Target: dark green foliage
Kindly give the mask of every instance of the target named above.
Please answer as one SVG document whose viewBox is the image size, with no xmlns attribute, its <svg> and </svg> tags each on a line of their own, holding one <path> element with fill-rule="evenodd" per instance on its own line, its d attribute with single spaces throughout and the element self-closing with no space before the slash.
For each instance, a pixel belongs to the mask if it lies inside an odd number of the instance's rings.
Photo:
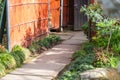
<svg viewBox="0 0 120 80">
<path fill-rule="evenodd" d="M 16 67 L 20 67 L 22 65 L 23 61 L 23 59 L 22 61 L 18 54 L 14 53 L 16 52 L 11 52 L 10 55 L 14 57 L 16 63 Z"/>
<path fill-rule="evenodd" d="M 7 53 L 2 53 L 4 54 L 0 54 L 0 63 L 4 65 L 6 70 L 14 69 L 16 65 L 15 59 L 9 54 Z"/>
<path fill-rule="evenodd" d="M 20 60 L 20 62 L 22 65 L 25 60 L 25 53 L 24 55 L 23 51 L 15 51 L 10 53 L 13 53 L 18 56 L 19 56 Z M 15 55 L 14 57 L 16 57 Z"/>
<path fill-rule="evenodd" d="M 59 36 L 51 35 L 48 37 L 50 38 L 52 43 L 56 43 L 60 41 L 61 40 Z"/>
<path fill-rule="evenodd" d="M 76 79 L 79 75 L 79 73 L 77 72 L 65 71 L 67 72 L 63 72 L 65 73 L 57 80 L 78 80 L 80 79 Z"/>
<path fill-rule="evenodd" d="M 94 36 L 93 40 L 94 38 L 93 43 L 94 43 L 96 47 L 101 47 L 106 48 L 107 46 L 108 41 L 108 37 L 96 38 L 96 40 Z"/>
<path fill-rule="evenodd" d="M 80 50 L 76 51 L 73 55 L 74 60 L 75 59 L 86 54 L 87 53 L 83 50 Z"/>
<path fill-rule="evenodd" d="M 87 36 L 88 36 L 88 31 L 89 23 L 87 21 L 83 26 L 82 24 L 82 29 Z"/>
<path fill-rule="evenodd" d="M 120 29 L 118 28 L 115 30 L 114 31 L 112 34 L 112 36 L 110 46 L 115 53 L 120 53 Z"/>
<path fill-rule="evenodd" d="M 50 43 L 49 43 L 47 38 L 43 38 L 45 39 L 41 39 L 39 44 L 40 44 L 41 47 L 44 47 L 49 48 L 50 47 Z"/>
<path fill-rule="evenodd" d="M 53 45 L 56 44 L 61 40 L 60 37 L 53 35 L 51 35 L 47 37 L 40 40 L 39 43 L 41 47 L 49 48 Z"/>
<path fill-rule="evenodd" d="M 40 47 L 39 42 L 37 41 L 33 41 L 29 47 L 28 45 L 28 49 L 33 53 L 39 51 Z"/>
<path fill-rule="evenodd" d="M 32 42 L 30 46 L 28 48 L 31 52 L 36 53 L 34 52 L 40 51 L 41 47 L 43 50 L 43 48 L 47 48 L 47 49 L 51 47 L 56 44 L 61 40 L 59 36 L 51 35 L 50 36 L 43 38 L 40 40 Z"/>
<path fill-rule="evenodd" d="M 94 45 L 92 42 L 87 42 L 83 44 L 82 48 L 85 52 L 89 54 L 89 53 L 93 53 Z"/>
<path fill-rule="evenodd" d="M 85 57 L 79 57 L 74 61 L 73 62 L 69 69 L 70 70 L 65 71 L 58 79 L 59 80 L 79 80 L 79 74 L 84 71 L 91 69 L 93 69 L 94 68 L 92 64 L 93 63 L 92 54 L 91 56 L 89 55 L 88 57 L 84 56 Z"/>
</svg>

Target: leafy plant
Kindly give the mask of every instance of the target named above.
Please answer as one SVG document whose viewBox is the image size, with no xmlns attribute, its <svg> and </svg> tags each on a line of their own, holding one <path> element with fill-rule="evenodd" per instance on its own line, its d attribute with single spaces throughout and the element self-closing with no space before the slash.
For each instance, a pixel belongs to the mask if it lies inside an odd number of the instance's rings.
<svg viewBox="0 0 120 80">
<path fill-rule="evenodd" d="M 18 56 L 19 56 L 20 60 L 20 62 L 22 65 L 25 60 L 25 53 L 24 55 L 23 51 L 13 51 L 15 52 L 11 52 L 13 53 Z"/>
<path fill-rule="evenodd" d="M 34 41 L 31 43 L 32 44 L 28 46 L 28 49 L 33 53 L 34 53 L 40 50 L 41 47 L 40 46 L 38 42 L 39 41 Z"/>
<path fill-rule="evenodd" d="M 48 42 L 47 38 L 43 38 L 45 39 L 42 39 L 39 43 L 41 47 L 49 48 L 50 47 L 50 43 Z"/>
<path fill-rule="evenodd" d="M 14 69 L 16 65 L 15 60 L 11 55 L 7 53 L 2 53 L 4 54 L 0 54 L 0 63 L 2 63 L 5 67 L 6 70 Z"/>
<path fill-rule="evenodd" d="M 22 65 L 23 61 L 24 60 L 21 60 L 20 56 L 19 58 L 19 54 L 18 56 L 15 52 L 11 52 L 10 55 L 14 57 L 16 63 L 16 67 L 20 67 Z"/>
<path fill-rule="evenodd" d="M 4 76 L 6 74 L 5 71 L 5 66 L 4 65 L 0 63 L 0 77 Z"/>
<path fill-rule="evenodd" d="M 25 60 L 26 60 L 30 57 L 31 53 L 29 49 L 25 48 L 24 47 L 22 51 L 25 56 Z"/>
<path fill-rule="evenodd" d="M 93 53 L 94 45 L 92 42 L 87 42 L 83 44 L 82 49 L 83 50 L 88 54 L 91 53 Z"/>
<path fill-rule="evenodd" d="M 89 23 L 87 21 L 83 26 L 82 24 L 82 29 L 87 36 L 88 36 L 88 31 Z"/>
<path fill-rule="evenodd" d="M 21 58 L 23 62 L 29 57 L 31 53 L 30 52 L 27 48 L 23 48 L 22 46 L 17 45 L 13 47 L 11 52 L 16 53 L 17 56 L 18 54 L 20 58 Z"/>
<path fill-rule="evenodd" d="M 120 60 L 120 58 L 116 56 L 115 57 L 113 56 L 114 57 L 109 57 L 109 62 L 111 67 L 116 68 L 118 64 L 118 63 Z"/>
<path fill-rule="evenodd" d="M 92 19 L 93 22 L 98 22 L 102 20 L 103 19 L 103 15 L 102 10 L 99 4 L 95 3 L 93 4 L 88 5 L 90 6 L 85 5 L 81 7 L 83 8 L 80 9 L 80 11 L 85 13 L 85 15 L 87 15 L 88 20 L 91 19 Z"/>
<path fill-rule="evenodd" d="M 114 27 L 117 29 L 114 29 L 114 32 L 113 30 L 111 39 L 110 48 L 116 53 L 120 53 L 120 33 L 119 35 L 120 31 L 120 28 L 118 27 Z"/>
<path fill-rule="evenodd" d="M 22 49 L 22 46 L 18 45 L 16 45 L 12 48 L 12 52 L 18 51 L 22 51 L 23 47 Z"/>
<path fill-rule="evenodd" d="M 53 35 L 51 35 L 47 37 L 40 40 L 39 43 L 41 47 L 49 48 L 52 44 L 56 44 L 57 43 L 61 40 L 60 37 Z"/>
<path fill-rule="evenodd" d="M 83 50 L 77 50 L 79 51 L 75 51 L 74 55 L 73 53 L 73 58 L 75 59 L 86 54 L 87 53 Z"/>
</svg>

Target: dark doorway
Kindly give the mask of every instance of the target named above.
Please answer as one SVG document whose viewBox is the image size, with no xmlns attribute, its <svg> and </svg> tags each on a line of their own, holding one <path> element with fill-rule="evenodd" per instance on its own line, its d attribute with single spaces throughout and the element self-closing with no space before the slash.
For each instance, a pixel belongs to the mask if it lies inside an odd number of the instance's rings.
<svg viewBox="0 0 120 80">
<path fill-rule="evenodd" d="M 82 13 L 80 12 L 80 8 L 84 5 L 88 5 L 88 1 L 90 0 L 74 0 L 74 30 L 81 30 L 81 27 L 87 20 L 86 16 Z"/>
<path fill-rule="evenodd" d="M 89 0 L 64 0 L 64 1 L 63 5 L 64 3 L 63 8 L 63 24 L 64 28 L 75 30 L 81 30 L 81 27 L 87 20 L 86 16 L 84 15 L 85 14 L 80 12 L 80 8 L 84 5 L 88 5 Z"/>
<path fill-rule="evenodd" d="M 68 0 L 68 14 L 69 12 L 68 17 L 68 25 L 69 29 L 72 29 L 73 31 L 74 27 L 74 0 Z"/>
</svg>

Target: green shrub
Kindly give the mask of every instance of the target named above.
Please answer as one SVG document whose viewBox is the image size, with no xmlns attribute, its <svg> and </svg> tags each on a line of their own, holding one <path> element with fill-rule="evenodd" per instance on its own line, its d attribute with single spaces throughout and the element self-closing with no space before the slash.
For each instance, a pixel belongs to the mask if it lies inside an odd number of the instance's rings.
<svg viewBox="0 0 120 80">
<path fill-rule="evenodd" d="M 16 63 L 16 67 L 20 67 L 22 65 L 23 61 L 23 59 L 22 61 L 18 54 L 14 53 L 16 52 L 11 52 L 10 55 L 14 57 Z"/>
<path fill-rule="evenodd" d="M 41 39 L 39 43 L 41 47 L 44 47 L 49 48 L 50 47 L 50 43 L 49 43 L 47 38 L 43 38 L 42 41 Z"/>
<path fill-rule="evenodd" d="M 93 38 L 93 43 L 94 43 L 96 47 L 101 47 L 106 48 L 107 46 L 108 41 L 108 37 L 104 36 L 102 38 L 100 37 L 93 37 L 92 40 Z"/>
<path fill-rule="evenodd" d="M 13 53 L 18 56 L 19 56 L 20 60 L 20 62 L 22 65 L 25 60 L 25 53 L 24 55 L 23 51 L 15 51 L 10 53 Z"/>
<path fill-rule="evenodd" d="M 87 36 L 88 36 L 88 31 L 89 23 L 87 21 L 83 26 L 82 24 L 82 29 Z"/>
<path fill-rule="evenodd" d="M 41 47 L 38 42 L 39 41 L 33 41 L 29 47 L 28 45 L 28 49 L 33 53 L 39 50 Z"/>
<path fill-rule="evenodd" d="M 59 80 L 78 80 L 80 79 L 75 79 L 79 77 L 79 73 L 75 71 L 71 72 L 73 71 L 67 71 L 65 72 L 64 73 L 60 78 L 56 79 Z"/>
<path fill-rule="evenodd" d="M 27 48 L 23 48 L 22 46 L 17 45 L 15 46 L 14 46 L 11 52 L 15 53 L 21 58 L 23 62 L 29 57 L 31 53 L 30 52 Z"/>
<path fill-rule="evenodd" d="M 60 41 L 61 39 L 59 36 L 51 35 L 53 42 L 57 42 L 56 43 Z"/>
<path fill-rule="evenodd" d="M 30 57 L 31 53 L 29 49 L 25 48 L 23 48 L 23 52 L 25 56 L 25 60 L 26 60 Z"/>
<path fill-rule="evenodd" d="M 82 49 L 83 50 L 88 54 L 91 53 L 93 53 L 94 45 L 94 44 L 90 42 L 87 42 L 83 44 Z"/>
<path fill-rule="evenodd" d="M 0 63 L 0 77 L 4 76 L 6 74 L 5 71 L 5 66 L 4 65 Z"/>
<path fill-rule="evenodd" d="M 14 57 L 16 63 L 16 67 L 20 67 L 26 59 L 28 59 L 31 53 L 27 48 L 24 48 L 18 45 L 16 45 L 16 47 L 15 45 L 10 53 L 10 55 Z"/>
<path fill-rule="evenodd" d="M 53 41 L 51 36 L 47 37 L 46 38 L 46 39 L 50 45 L 52 45 L 54 41 Z"/>
<path fill-rule="evenodd" d="M 23 47 L 19 45 L 15 45 L 12 49 L 12 52 L 18 51 L 22 51 L 23 49 Z"/>
<path fill-rule="evenodd" d="M 120 57 L 119 56 L 117 57 L 110 57 L 109 59 L 109 63 L 111 67 L 116 68 L 118 64 L 119 60 L 120 62 Z"/>
<path fill-rule="evenodd" d="M 57 43 L 61 40 L 60 37 L 53 35 L 51 35 L 47 37 L 40 40 L 39 43 L 41 47 L 43 47 L 50 48 L 51 46 L 52 45 Z"/>
<path fill-rule="evenodd" d="M 2 53 L 4 54 L 0 54 L 0 63 L 2 63 L 5 67 L 6 70 L 14 69 L 16 65 L 15 59 L 9 54 L 7 53 Z"/>
<path fill-rule="evenodd" d="M 73 57 L 74 59 L 84 55 L 87 53 L 83 50 L 79 50 L 77 51 L 73 54 Z"/>
<path fill-rule="evenodd" d="M 119 54 L 120 52 L 120 33 L 119 35 L 120 31 L 120 28 L 118 28 L 120 27 L 116 28 L 112 34 L 110 45 L 110 47 L 114 52 Z"/>
<path fill-rule="evenodd" d="M 17 65 L 16 64 L 17 67 L 21 66 L 21 63 L 22 65 L 24 61 L 28 58 L 30 54 L 29 50 L 18 45 L 17 45 L 15 46 L 14 46 L 11 52 L 12 57 L 13 56 L 16 61 Z"/>
</svg>

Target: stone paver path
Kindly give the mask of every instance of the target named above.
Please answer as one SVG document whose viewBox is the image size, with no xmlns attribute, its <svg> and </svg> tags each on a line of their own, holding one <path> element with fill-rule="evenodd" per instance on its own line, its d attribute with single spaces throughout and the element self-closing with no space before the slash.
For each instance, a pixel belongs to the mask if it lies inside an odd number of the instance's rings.
<svg viewBox="0 0 120 80">
<path fill-rule="evenodd" d="M 46 51 L 43 53 L 36 59 L 24 65 L 20 68 L 17 69 L 9 74 L 8 74 L 4 77 L 1 79 L 0 80 L 51 80 L 56 77 L 59 73 L 61 71 L 71 62 L 72 54 L 77 50 L 80 48 L 80 44 L 84 42 L 86 39 L 85 34 L 84 36 L 83 32 L 71 32 L 71 33 L 66 35 L 64 34 L 61 36 L 66 40 L 64 41 L 60 44 L 47 51 Z"/>
</svg>

